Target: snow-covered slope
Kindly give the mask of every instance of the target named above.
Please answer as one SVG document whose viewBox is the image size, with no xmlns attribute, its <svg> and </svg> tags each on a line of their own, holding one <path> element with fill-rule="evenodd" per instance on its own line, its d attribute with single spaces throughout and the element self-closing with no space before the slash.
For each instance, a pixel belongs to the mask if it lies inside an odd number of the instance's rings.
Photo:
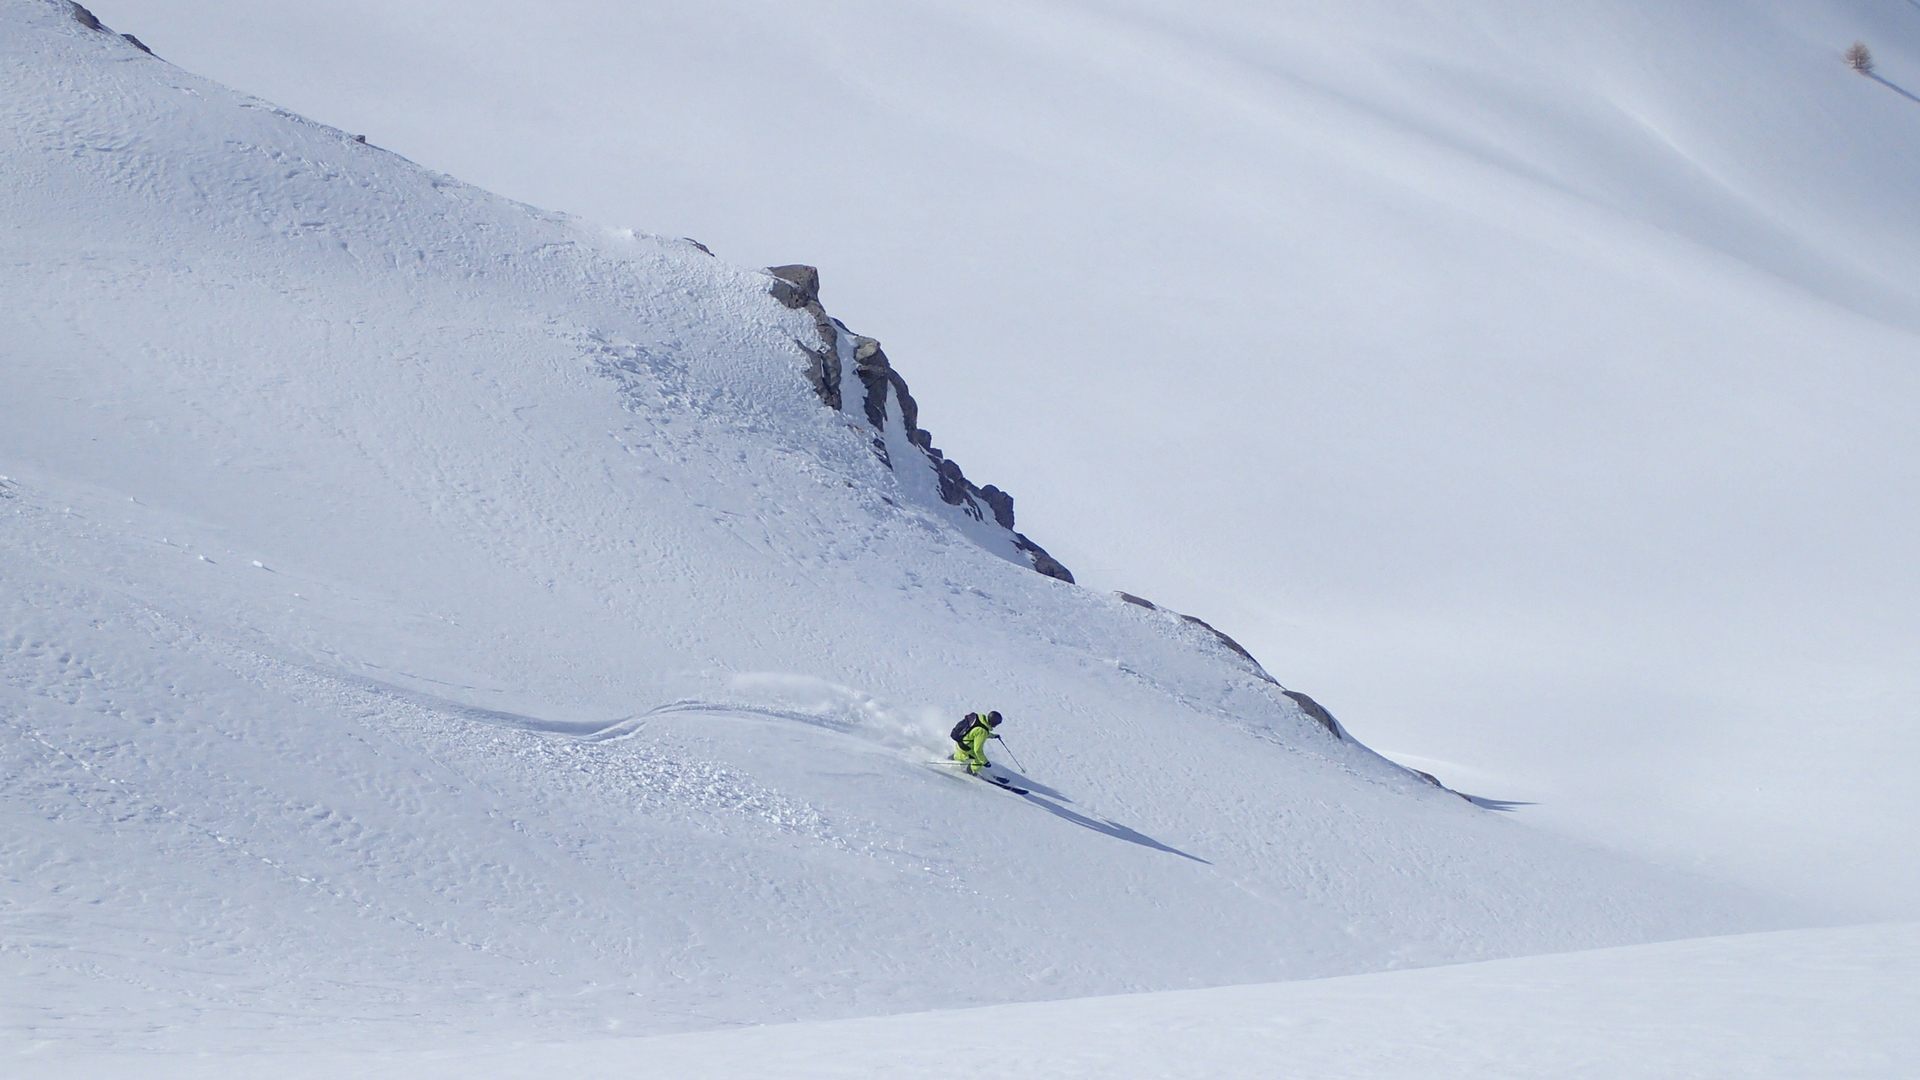
<svg viewBox="0 0 1920 1080">
<path fill-rule="evenodd" d="M 501 1080 L 563 1073 L 579 1080 L 647 1076 L 751 1080 L 775 1074 L 790 1080 L 970 1080 L 984 1074 L 1007 1080 L 1267 1080 L 1277 1076 L 1353 1080 L 1670 1080 L 1735 1080 L 1782 1076 L 1805 1080 L 1908 1080 L 1920 1067 L 1920 926 L 1893 924 L 1697 940 L 1292 983 L 1001 1006 L 558 1046 L 412 1048 L 388 1054 L 314 1052 L 222 1058 L 223 1075 L 270 1075 L 283 1080 L 396 1077 L 406 1080 Z M 189 1056 L 52 1053 L 21 1059 L 19 1072 L 29 1080 L 58 1080 L 133 1072 L 159 1080 L 207 1076 L 207 1060 Z"/>
<path fill-rule="evenodd" d="M 1784 917 L 1767 903 L 1666 871 L 1555 842 L 1427 784 L 1310 718 L 1263 673 L 1192 622 L 1033 572 L 903 466 L 883 463 L 862 416 L 825 407 L 806 377 L 812 316 L 776 300 L 770 275 L 732 267 L 687 242 L 601 229 L 494 197 L 159 61 L 50 0 L 0 3 L 0 606 L 0 913 L 8 1030 L 17 1039 L 127 1046 L 275 1045 L 299 1027 L 374 1046 L 438 1031 L 567 1037 L 1332 974 L 1766 926 Z M 929 766 L 959 712 L 998 706 L 1033 793 L 1021 798 Z"/>
<path fill-rule="evenodd" d="M 834 309 L 903 358 L 944 449 L 1022 498 L 1023 524 L 1091 586 L 1131 591 L 1208 618 L 1303 683 L 1376 747 L 1426 756 L 1443 778 L 1538 802 L 1525 816 L 1885 917 L 1919 918 L 1920 726 L 1919 582 L 1911 550 L 1920 498 L 1920 210 L 1920 61 L 1920 9 L 1910 0 L 1458 1 L 1088 0 L 641 4 L 612 1 L 99 0 L 102 13 L 173 58 L 505 194 L 592 217 L 692 235 L 744 263 L 811 261 L 826 269 Z M 1870 45 L 1885 83 L 1857 76 L 1840 59 L 1856 39 Z"/>
</svg>

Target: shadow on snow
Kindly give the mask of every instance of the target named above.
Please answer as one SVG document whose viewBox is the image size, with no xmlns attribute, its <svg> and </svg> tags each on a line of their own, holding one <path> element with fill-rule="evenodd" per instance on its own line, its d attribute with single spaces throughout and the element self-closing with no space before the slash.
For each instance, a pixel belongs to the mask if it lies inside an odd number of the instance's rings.
<svg viewBox="0 0 1920 1080">
<path fill-rule="evenodd" d="M 1117 839 L 1155 850 L 1176 855 L 1206 865 L 1212 865 L 1210 861 L 1165 844 L 1117 822 L 1090 817 L 1059 804 L 1072 801 L 1058 792 L 1038 784 L 1017 773 L 1010 773 L 1013 782 L 1028 789 L 1025 800 L 1068 822 Z"/>
<path fill-rule="evenodd" d="M 1862 72 L 1867 77 L 1891 89 L 1912 101 L 1920 102 L 1920 98 L 1902 87 L 1871 71 Z"/>
<path fill-rule="evenodd" d="M 1511 812 L 1519 807 L 1537 805 L 1533 802 L 1523 801 L 1493 799 L 1459 793 L 1475 806 L 1485 809 L 1506 812 Z"/>
</svg>

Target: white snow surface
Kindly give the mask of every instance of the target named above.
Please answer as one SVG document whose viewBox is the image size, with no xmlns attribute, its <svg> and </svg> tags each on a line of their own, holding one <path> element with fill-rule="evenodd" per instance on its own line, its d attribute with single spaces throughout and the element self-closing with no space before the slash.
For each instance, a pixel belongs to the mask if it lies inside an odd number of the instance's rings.
<svg viewBox="0 0 1920 1080">
<path fill-rule="evenodd" d="M 832 310 L 885 343 L 910 376 L 942 449 L 1019 498 L 1022 525 L 1093 587 L 1126 590 L 1209 619 L 1328 706 L 1369 744 L 1426 759 L 1442 778 L 1530 806 L 1525 819 L 1875 918 L 1920 919 L 1920 664 L 1920 577 L 1910 541 L 1920 524 L 1920 100 L 1920 6 L 1912 0 L 1605 0 L 1552 4 L 1513 0 L 818 0 L 809 3 L 466 0 L 99 0 L 95 10 L 173 59 L 513 198 L 700 240 L 744 264 L 818 263 Z M 1871 46 L 1878 83 L 1841 62 L 1853 41 Z"/>
<path fill-rule="evenodd" d="M 914 475 L 881 465 L 862 422 L 823 407 L 802 376 L 807 318 L 768 297 L 769 280 L 675 240 L 600 228 L 501 199 L 150 57 L 49 0 L 5 0 L 0 6 L 0 810 L 0 1018 L 15 1053 L 392 1049 L 436 1038 L 554 1041 L 1356 973 L 1784 926 L 1805 914 L 1712 881 L 1552 838 L 1433 786 L 1314 723 L 1249 665 L 1179 618 L 1040 576 L 983 548 Z M 961 711 L 998 706 L 1034 794 L 1021 798 L 929 765 Z"/>
<path fill-rule="evenodd" d="M 1758 1077 L 1906 1080 L 1920 1064 L 1920 926 L 1899 924 L 1708 939 L 1319 980 L 749 1028 L 742 1030 L 558 1045 L 417 1048 L 385 1054 L 242 1055 L 217 1061 L 225 1075 L 482 1080 L 562 1074 L 582 1080 L 639 1076 L 750 1080 L 775 1074 L 793 1080 L 959 1080 L 987 1075 L 1006 1080 L 1535 1080 L 1542 1077 L 1601 1080 L 1747 1080 Z M 160 1080 L 209 1075 L 210 1060 L 182 1055 L 125 1056 L 58 1052 L 18 1059 L 22 1080 L 52 1080 L 133 1072 Z"/>
</svg>

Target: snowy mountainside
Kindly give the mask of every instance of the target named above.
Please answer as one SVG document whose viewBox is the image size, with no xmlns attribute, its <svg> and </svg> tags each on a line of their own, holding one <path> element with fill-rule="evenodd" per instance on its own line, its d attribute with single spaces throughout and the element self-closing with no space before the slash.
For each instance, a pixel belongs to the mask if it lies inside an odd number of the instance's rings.
<svg viewBox="0 0 1920 1080">
<path fill-rule="evenodd" d="M 1920 586 L 1905 538 L 1920 530 L 1920 369 L 1920 106 L 1895 89 L 1920 90 L 1920 7 L 1909 0 L 1714 0 L 1693 4 L 1251 0 L 1054 0 L 633 5 L 612 0 L 245 3 L 235 0 L 97 0 L 96 11 L 185 65 L 351 130 L 494 191 L 597 219 L 698 236 L 733 260 L 763 265 L 802 257 L 828 268 L 834 310 L 905 358 L 943 448 L 1022 498 L 1022 524 L 1090 586 L 1133 591 L 1206 616 L 1301 679 L 1376 745 L 1489 795 L 1536 800 L 1526 819 L 1868 917 L 1920 918 L 1920 845 L 1884 843 L 1920 814 L 1914 620 Z M 1853 42 L 1870 44 L 1883 85 L 1842 59 Z"/>
<path fill-rule="evenodd" d="M 641 1032 L 1345 973 L 1776 925 L 1786 915 L 1739 892 L 1543 837 L 1427 784 L 1311 718 L 1261 671 L 1194 622 L 1033 572 L 1009 532 L 939 498 L 937 472 L 883 462 L 864 416 L 826 407 L 806 376 L 814 317 L 774 297 L 774 277 L 732 267 L 688 242 L 601 229 L 500 199 L 155 59 L 50 0 L 0 4 L 0 495 L 0 869 L 8 1035 L 33 1042 L 141 1047 L 269 1046 L 306 1027 L 374 1047 L 432 1030 L 519 1037 Z M 962 710 L 1000 707 L 1032 797 L 1020 798 L 929 766 Z"/>
</svg>

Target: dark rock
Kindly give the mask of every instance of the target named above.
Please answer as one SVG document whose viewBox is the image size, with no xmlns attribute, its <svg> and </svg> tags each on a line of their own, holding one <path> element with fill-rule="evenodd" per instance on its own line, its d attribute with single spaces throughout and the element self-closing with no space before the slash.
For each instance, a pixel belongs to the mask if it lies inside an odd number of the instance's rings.
<svg viewBox="0 0 1920 1080">
<path fill-rule="evenodd" d="M 997 523 L 1003 528 L 1014 529 L 1013 497 L 992 485 L 975 489 L 975 493 L 990 508 Z"/>
<path fill-rule="evenodd" d="M 367 140 L 366 136 L 363 134 L 354 135 L 354 142 L 361 144 L 366 144 Z"/>
<path fill-rule="evenodd" d="M 985 521 L 989 511 L 981 507 L 981 490 L 967 480 L 957 462 L 943 456 L 936 450 L 928 450 L 928 456 L 935 466 L 939 482 L 939 493 L 944 503 L 963 509 L 976 521 Z M 1010 524 L 1001 523 L 1004 528 L 1012 529 Z"/>
<path fill-rule="evenodd" d="M 1036 571 L 1046 576 L 1060 580 L 1068 584 L 1075 584 L 1075 579 L 1069 570 L 1051 556 L 1042 548 L 1020 533 L 1014 533 L 1014 539 L 1017 548 L 1028 555 Z"/>
<path fill-rule="evenodd" d="M 959 506 L 964 504 L 967 498 L 969 486 L 960 467 L 953 460 L 944 458 L 937 461 L 936 465 L 939 483 L 939 493 L 943 501 L 950 505 Z"/>
<path fill-rule="evenodd" d="M 885 430 L 887 415 L 886 406 L 889 381 L 884 370 L 862 367 L 857 372 L 865 390 L 864 403 L 864 414 L 868 422 L 875 428 Z"/>
<path fill-rule="evenodd" d="M 841 409 L 841 367 L 838 356 L 830 349 L 813 349 L 796 339 L 795 344 L 812 359 L 807 374 L 816 392 L 827 406 L 837 412 Z"/>
<path fill-rule="evenodd" d="M 772 290 L 774 296 L 791 309 L 801 309 L 818 302 L 819 280 L 817 268 L 800 264 L 793 264 L 767 269 L 779 281 Z"/>
<path fill-rule="evenodd" d="M 836 329 L 837 321 L 828 319 L 816 300 L 807 304 L 805 310 L 814 317 L 816 333 L 821 341 L 822 350 L 833 357 L 834 376 L 832 380 L 837 387 L 840 382 L 839 333 Z"/>
<path fill-rule="evenodd" d="M 884 429 L 886 423 L 888 394 L 897 403 L 901 419 L 910 441 L 924 449 L 930 446 L 930 436 L 920 437 L 917 424 L 918 407 L 903 377 L 893 369 L 880 343 L 874 339 L 854 334 L 856 371 L 866 389 L 863 411 L 873 426 Z"/>
<path fill-rule="evenodd" d="M 713 255 L 712 251 L 702 243 L 689 237 L 683 237 L 682 239 L 709 256 Z"/>
<path fill-rule="evenodd" d="M 78 3 L 70 3 L 73 16 L 77 22 L 87 29 L 99 31 L 106 29 L 92 12 Z"/>
<path fill-rule="evenodd" d="M 126 41 L 144 53 L 150 56 L 154 55 L 151 49 L 133 35 L 129 33 L 124 33 L 119 35 Z"/>
<path fill-rule="evenodd" d="M 1345 740 L 1349 738 L 1330 711 L 1306 694 L 1291 690 L 1282 690 L 1288 697 L 1298 704 L 1304 713 L 1323 727 L 1337 740 Z M 1432 774 L 1403 766 L 1398 766 L 1428 784 L 1456 795 L 1476 805 L 1486 805 L 1477 801 L 1473 797 L 1449 788 Z"/>
<path fill-rule="evenodd" d="M 932 445 L 932 434 L 918 427 L 918 406 L 904 378 L 893 367 L 879 341 L 851 333 L 842 322 L 827 315 L 819 302 L 820 283 L 817 268 L 802 263 L 766 268 L 773 280 L 768 292 L 790 310 L 804 310 L 813 316 L 821 344 L 817 349 L 797 340 L 796 344 L 809 359 L 807 376 L 822 401 L 836 412 L 845 412 L 840 342 L 842 334 L 853 341 L 854 372 L 863 389 L 862 412 L 871 427 L 884 433 L 888 419 L 889 395 L 897 405 L 908 442 L 921 451 L 936 470 L 941 500 L 984 522 L 990 513 L 996 524 L 1012 532 L 1015 522 L 1013 497 L 994 486 L 977 487 L 967 480 L 959 466 Z M 1037 572 L 1071 583 L 1075 579 L 1065 567 L 1022 534 L 1014 532 L 1015 547 L 1026 555 Z M 890 468 L 894 467 L 882 436 L 872 439 L 875 455 Z"/>
<path fill-rule="evenodd" d="M 1180 618 L 1202 628 L 1210 633 L 1230 650 L 1252 663 L 1258 668 L 1260 666 L 1252 654 L 1233 639 L 1198 617 L 1182 614 Z M 1261 674 L 1271 680 L 1262 669 Z"/>
<path fill-rule="evenodd" d="M 1125 602 L 1152 610 L 1158 610 L 1157 605 L 1143 598 L 1124 592 L 1117 592 L 1116 595 Z"/>
<path fill-rule="evenodd" d="M 884 430 L 887 416 L 886 405 L 889 386 L 890 364 L 878 341 L 867 337 L 854 335 L 854 358 L 857 374 L 865 388 L 863 411 L 870 424 Z"/>
<path fill-rule="evenodd" d="M 813 317 L 820 344 L 818 349 L 797 341 L 797 345 L 812 359 L 807 376 L 823 402 L 837 413 L 843 406 L 841 363 L 839 356 L 839 335 L 846 328 L 827 315 L 818 301 L 819 281 L 817 268 L 802 263 L 769 268 L 767 272 L 775 278 L 769 291 L 782 304 L 792 310 L 805 310 Z"/>
<path fill-rule="evenodd" d="M 1306 715 L 1322 725 L 1327 731 L 1337 739 L 1343 738 L 1342 729 L 1331 713 L 1308 695 L 1293 690 L 1282 690 L 1286 695 L 1298 704 Z"/>
<path fill-rule="evenodd" d="M 900 374 L 889 367 L 887 371 L 887 377 L 893 392 L 895 400 L 900 408 L 902 419 L 911 439 L 913 432 L 917 431 L 918 408 L 917 403 L 911 394 L 904 379 Z"/>
<path fill-rule="evenodd" d="M 785 281 L 776 280 L 769 289 L 770 294 L 786 307 L 793 310 L 798 310 L 806 307 L 807 301 L 798 289 Z"/>
</svg>

